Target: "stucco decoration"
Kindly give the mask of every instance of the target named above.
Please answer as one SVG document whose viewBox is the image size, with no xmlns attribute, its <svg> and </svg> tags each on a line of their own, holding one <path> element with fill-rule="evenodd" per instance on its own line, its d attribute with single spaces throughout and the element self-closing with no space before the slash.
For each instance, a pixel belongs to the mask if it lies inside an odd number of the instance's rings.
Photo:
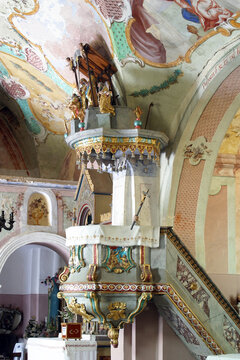
<svg viewBox="0 0 240 360">
<path fill-rule="evenodd" d="M 224 316 L 223 321 L 223 331 L 224 337 L 231 345 L 234 350 L 238 353 L 240 352 L 240 336 L 234 328 L 228 319 Z"/>
<path fill-rule="evenodd" d="M 183 285 L 193 298 L 199 305 L 203 310 L 208 317 L 210 316 L 210 311 L 208 303 L 210 297 L 197 280 L 191 273 L 187 267 L 179 257 L 178 256 L 177 263 L 177 267 L 176 276 L 177 278 Z"/>
<path fill-rule="evenodd" d="M 204 136 L 200 136 L 193 141 L 189 141 L 185 146 L 183 152 L 184 150 L 184 158 L 189 159 L 190 164 L 193 165 L 197 165 L 199 164 L 201 160 L 206 160 L 207 157 L 210 156 L 213 150 L 211 148 L 211 144 L 207 142 Z"/>
</svg>

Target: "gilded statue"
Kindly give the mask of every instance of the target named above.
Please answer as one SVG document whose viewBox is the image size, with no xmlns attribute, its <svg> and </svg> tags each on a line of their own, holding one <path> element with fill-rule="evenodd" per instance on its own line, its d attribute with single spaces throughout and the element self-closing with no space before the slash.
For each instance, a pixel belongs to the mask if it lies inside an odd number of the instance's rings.
<svg viewBox="0 0 240 360">
<path fill-rule="evenodd" d="M 135 114 L 137 119 L 141 119 L 140 118 L 143 112 L 142 109 L 138 106 L 137 106 L 134 111 Z"/>
<path fill-rule="evenodd" d="M 111 103 L 112 93 L 108 88 L 106 85 L 104 85 L 98 94 L 99 94 L 99 108 L 101 113 L 110 113 L 113 115 L 115 115 L 115 110 L 112 104 Z"/>
<path fill-rule="evenodd" d="M 71 101 L 69 105 L 69 109 L 71 110 L 73 114 L 72 118 L 74 119 L 78 119 L 82 122 L 84 121 L 85 113 L 84 109 L 81 102 L 81 98 L 78 95 L 74 94 L 73 95 Z"/>
<path fill-rule="evenodd" d="M 86 96 L 88 101 L 88 106 L 96 106 L 98 105 L 97 92 L 97 88 L 96 79 L 92 71 L 90 74 L 89 85 L 88 87 Z"/>
</svg>

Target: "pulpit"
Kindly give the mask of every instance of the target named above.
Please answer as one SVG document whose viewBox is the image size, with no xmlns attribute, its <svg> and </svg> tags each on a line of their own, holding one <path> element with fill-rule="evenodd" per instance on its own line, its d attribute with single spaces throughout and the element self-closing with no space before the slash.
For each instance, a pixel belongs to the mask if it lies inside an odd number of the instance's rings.
<svg viewBox="0 0 240 360">
<path fill-rule="evenodd" d="M 72 339 L 68 340 L 64 340 L 60 338 L 29 338 L 27 342 L 28 360 L 50 360 L 54 359 L 63 360 L 97 360 L 97 341 L 88 340 L 74 340 Z"/>
</svg>

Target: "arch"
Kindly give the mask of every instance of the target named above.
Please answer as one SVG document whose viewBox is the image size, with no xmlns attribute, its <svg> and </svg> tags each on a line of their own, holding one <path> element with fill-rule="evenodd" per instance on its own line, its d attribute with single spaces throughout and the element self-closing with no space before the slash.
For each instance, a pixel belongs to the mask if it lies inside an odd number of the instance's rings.
<svg viewBox="0 0 240 360">
<path fill-rule="evenodd" d="M 210 186 L 211 179 L 219 147 L 231 121 L 239 108 L 239 96 L 240 90 L 239 73 L 239 40 L 235 39 L 230 43 L 218 51 L 215 55 L 205 66 L 186 96 L 176 115 L 182 119 L 173 143 L 166 153 L 161 156 L 161 225 L 173 226 L 174 230 L 189 249 L 196 257 L 202 266 L 205 266 L 204 230 L 206 209 L 208 197 L 206 192 Z M 191 165 L 185 155 L 186 146 L 191 142 L 196 141 L 200 136 L 205 137 L 210 155 L 201 160 L 198 165 Z"/>
<path fill-rule="evenodd" d="M 49 226 L 51 225 L 49 219 L 51 215 L 50 212 L 49 206 L 49 202 L 45 195 L 43 193 L 33 192 L 29 198 L 28 203 L 28 209 L 27 224 L 30 225 L 34 225 Z"/>
<path fill-rule="evenodd" d="M 0 259 L 0 273 L 5 263 L 9 257 L 14 251 L 23 246 L 29 244 L 36 244 L 48 247 L 55 251 L 62 256 L 65 261 L 68 262 L 69 254 L 69 250 L 65 243 L 66 239 L 59 235 L 51 233 L 41 232 L 33 232 L 31 233 L 23 234 L 13 237 L 1 248 Z"/>
<path fill-rule="evenodd" d="M 240 92 L 240 67 L 236 65 L 238 63 L 236 60 L 235 67 L 228 69 L 228 75 L 219 83 L 219 78 L 216 80 L 219 85 L 213 95 L 208 98 L 206 92 L 204 102 L 199 102 L 198 107 L 202 107 L 201 111 L 194 109 L 195 113 L 194 126 L 191 122 L 182 139 L 176 155 L 174 165 L 178 166 L 178 172 L 179 178 L 174 180 L 178 182 L 176 189 L 176 201 L 174 211 L 174 230 L 181 238 L 193 254 L 195 254 L 202 266 L 205 266 L 204 235 L 200 233 L 204 222 L 208 196 L 206 193 L 210 186 L 211 178 L 219 147 L 230 123 L 233 117 L 239 108 Z M 210 155 L 205 158 L 195 165 L 191 164 L 184 154 L 184 147 L 189 141 L 193 142 L 201 137 L 205 137 L 207 146 L 209 150 Z M 180 160 L 181 168 L 177 162 L 177 159 Z M 198 117 L 195 116 L 197 111 Z"/>
<path fill-rule="evenodd" d="M 93 212 L 92 212 L 90 207 L 88 203 L 84 203 L 86 204 L 83 204 L 79 212 L 78 219 L 77 224 L 78 222 L 78 225 L 82 226 L 91 224 L 92 220 L 94 220 L 93 217 Z"/>
<path fill-rule="evenodd" d="M 37 225 L 37 228 L 42 231 L 50 232 L 57 232 L 57 227 L 58 223 L 57 218 L 57 200 L 55 195 L 52 191 L 48 189 L 44 189 L 37 187 L 30 187 L 25 191 L 24 195 L 24 199 L 21 211 L 21 215 L 20 224 L 22 231 L 35 231 L 36 229 L 36 225 L 29 225 L 28 222 L 28 207 L 29 201 L 32 195 L 36 193 L 40 194 L 47 200 L 49 212 L 49 224 L 50 225 L 46 226 Z"/>
</svg>

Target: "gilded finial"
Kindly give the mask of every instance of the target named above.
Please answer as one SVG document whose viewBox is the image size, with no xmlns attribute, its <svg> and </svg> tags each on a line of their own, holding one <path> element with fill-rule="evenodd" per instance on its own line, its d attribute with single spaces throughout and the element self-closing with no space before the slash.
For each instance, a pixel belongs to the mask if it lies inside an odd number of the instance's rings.
<svg viewBox="0 0 240 360">
<path fill-rule="evenodd" d="M 138 105 L 134 110 L 134 112 L 136 116 L 136 120 L 134 121 L 134 125 L 136 129 L 140 129 L 142 127 L 142 123 L 140 118 L 143 112 L 141 108 Z"/>
</svg>

